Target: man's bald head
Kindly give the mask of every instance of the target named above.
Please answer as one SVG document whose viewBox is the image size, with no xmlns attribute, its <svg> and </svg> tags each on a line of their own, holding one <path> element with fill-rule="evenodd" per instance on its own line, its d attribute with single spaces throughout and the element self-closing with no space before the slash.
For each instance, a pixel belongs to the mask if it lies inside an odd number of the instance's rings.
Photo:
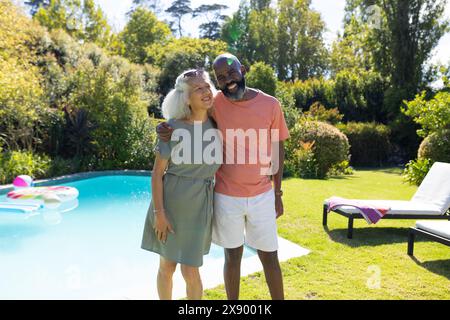
<svg viewBox="0 0 450 320">
<path fill-rule="evenodd" d="M 245 69 L 240 62 L 237 57 L 229 53 L 225 53 L 220 55 L 214 60 L 213 65 L 215 75 L 218 85 L 223 94 L 231 100 L 237 101 L 242 99 L 244 95 L 246 89 L 245 80 Z"/>
<path fill-rule="evenodd" d="M 227 64 L 228 66 L 238 68 L 236 69 L 241 69 L 241 67 L 242 65 L 237 57 L 229 53 L 226 53 L 222 54 L 217 57 L 216 58 L 213 63 L 213 67 L 216 68 L 216 66 L 223 64 Z"/>
</svg>

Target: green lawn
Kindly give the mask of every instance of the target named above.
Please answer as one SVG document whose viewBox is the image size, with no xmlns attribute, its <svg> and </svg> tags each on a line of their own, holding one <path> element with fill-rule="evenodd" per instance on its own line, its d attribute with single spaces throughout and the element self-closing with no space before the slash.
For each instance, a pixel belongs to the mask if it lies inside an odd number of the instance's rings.
<svg viewBox="0 0 450 320">
<path fill-rule="evenodd" d="M 346 239 L 347 218 L 331 213 L 328 219 L 328 230 L 322 226 L 322 208 L 323 200 L 333 195 L 345 197 L 368 199 L 388 199 L 409 200 L 417 188 L 403 182 L 400 169 L 383 169 L 381 170 L 357 170 L 354 175 L 321 180 L 286 179 L 283 184 L 285 215 L 278 220 L 280 236 L 311 250 L 309 255 L 289 260 L 281 264 L 283 273 L 286 299 L 450 299 L 450 248 L 441 244 L 418 238 L 415 247 L 415 258 L 409 257 L 406 253 L 408 228 L 414 224 L 414 220 L 382 220 L 375 225 L 370 226 L 363 220 L 355 220 L 354 239 Z M 270 299 L 262 271 L 241 279 L 241 299 Z M 223 285 L 210 290 L 205 290 L 205 299 L 226 299 Z"/>
</svg>

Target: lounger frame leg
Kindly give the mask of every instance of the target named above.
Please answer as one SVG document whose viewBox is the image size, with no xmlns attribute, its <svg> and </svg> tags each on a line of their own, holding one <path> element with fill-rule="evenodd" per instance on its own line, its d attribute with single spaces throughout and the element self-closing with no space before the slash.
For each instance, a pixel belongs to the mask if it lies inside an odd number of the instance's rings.
<svg viewBox="0 0 450 320">
<path fill-rule="evenodd" d="M 409 256 L 413 256 L 414 252 L 414 247 L 415 235 L 414 233 L 410 231 L 408 235 L 408 247 L 407 252 Z"/>
<path fill-rule="evenodd" d="M 327 204 L 324 204 L 323 207 L 323 222 L 322 220 L 323 226 L 327 226 L 327 220 L 328 212 L 328 208 Z"/>
<path fill-rule="evenodd" d="M 353 217 L 349 217 L 348 224 L 347 237 L 348 239 L 352 239 L 353 237 L 353 222 L 354 218 Z"/>
</svg>

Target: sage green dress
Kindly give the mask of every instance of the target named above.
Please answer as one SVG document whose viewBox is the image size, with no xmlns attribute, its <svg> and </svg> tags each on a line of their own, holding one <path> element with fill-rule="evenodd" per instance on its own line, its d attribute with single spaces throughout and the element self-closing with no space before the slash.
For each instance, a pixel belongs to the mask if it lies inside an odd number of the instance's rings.
<svg viewBox="0 0 450 320">
<path fill-rule="evenodd" d="M 179 120 L 169 120 L 168 123 L 175 129 L 184 129 L 174 131 L 172 139 L 179 137 L 180 141 L 158 142 L 156 149 L 162 158 L 170 160 L 163 180 L 163 199 L 166 215 L 174 230 L 174 234 L 168 233 L 166 242 L 162 243 L 157 239 L 154 229 L 154 207 L 152 201 L 148 210 L 143 233 L 142 248 L 159 254 L 168 260 L 191 266 L 198 267 L 203 264 L 203 255 L 208 254 L 211 243 L 213 204 L 214 175 L 221 165 L 223 155 L 221 138 L 211 119 L 201 123 L 189 124 Z M 208 129 L 209 134 L 203 142 L 202 136 Z M 214 157 L 201 157 L 205 153 Z M 185 163 L 180 163 L 182 157 Z"/>
</svg>

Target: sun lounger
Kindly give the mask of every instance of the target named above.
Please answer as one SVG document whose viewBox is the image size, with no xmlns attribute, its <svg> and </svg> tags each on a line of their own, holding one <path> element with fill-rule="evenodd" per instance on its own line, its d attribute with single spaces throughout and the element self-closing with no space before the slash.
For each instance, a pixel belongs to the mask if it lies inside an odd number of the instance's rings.
<svg viewBox="0 0 450 320">
<path fill-rule="evenodd" d="M 419 235 L 437 242 L 450 246 L 450 221 L 418 221 L 415 227 L 410 228 L 408 239 L 408 247 L 407 251 L 408 255 L 413 256 L 414 252 L 414 246 L 415 236 Z"/>
<path fill-rule="evenodd" d="M 449 211 L 450 205 L 450 163 L 435 162 L 432 167 L 414 195 L 410 201 L 392 200 L 369 200 L 349 199 L 355 201 L 374 207 L 388 207 L 389 209 L 382 219 L 441 219 L 450 220 L 450 215 Z M 341 207 L 331 210 L 348 218 L 348 223 L 347 236 L 350 240 L 353 236 L 353 225 L 354 219 L 362 219 L 364 218 L 360 210 L 352 206 L 339 206 Z M 329 212 L 328 204 L 328 200 L 325 200 L 323 208 L 323 225 L 326 226 Z"/>
</svg>

